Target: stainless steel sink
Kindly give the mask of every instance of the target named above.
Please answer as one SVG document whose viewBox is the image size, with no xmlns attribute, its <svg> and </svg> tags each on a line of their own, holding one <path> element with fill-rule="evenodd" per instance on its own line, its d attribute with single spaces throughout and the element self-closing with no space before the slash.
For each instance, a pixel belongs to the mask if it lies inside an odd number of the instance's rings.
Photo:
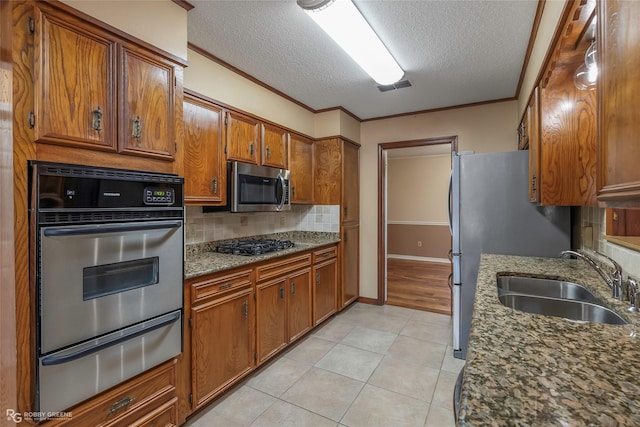
<svg viewBox="0 0 640 427">
<path fill-rule="evenodd" d="M 499 296 L 500 302 L 507 307 L 521 311 L 564 318 L 571 320 L 621 325 L 629 323 L 626 320 L 613 311 L 605 307 L 590 302 L 528 295 L 511 293 L 505 293 Z"/>
<path fill-rule="evenodd" d="M 497 277 L 498 294 L 510 293 L 514 293 L 554 298 L 559 298 L 573 300 L 600 302 L 588 289 L 581 285 L 571 282 L 545 278 L 539 278 L 506 275 Z"/>
</svg>

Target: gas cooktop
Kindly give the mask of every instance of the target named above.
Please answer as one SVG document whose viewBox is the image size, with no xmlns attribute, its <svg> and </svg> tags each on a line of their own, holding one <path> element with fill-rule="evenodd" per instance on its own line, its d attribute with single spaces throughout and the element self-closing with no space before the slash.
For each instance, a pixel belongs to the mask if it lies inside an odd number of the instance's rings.
<svg viewBox="0 0 640 427">
<path fill-rule="evenodd" d="M 265 239 L 249 239 L 245 240 L 236 240 L 222 243 L 216 247 L 216 251 L 220 253 L 249 256 L 260 255 L 266 253 L 284 250 L 295 246 L 295 244 L 289 240 Z"/>
</svg>

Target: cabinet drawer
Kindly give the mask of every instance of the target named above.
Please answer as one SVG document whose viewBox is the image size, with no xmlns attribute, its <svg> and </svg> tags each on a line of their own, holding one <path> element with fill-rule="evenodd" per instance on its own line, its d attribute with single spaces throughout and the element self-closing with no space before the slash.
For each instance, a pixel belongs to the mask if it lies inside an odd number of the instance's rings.
<svg viewBox="0 0 640 427">
<path fill-rule="evenodd" d="M 176 396 L 176 361 L 174 360 L 140 376 L 98 397 L 70 410 L 72 417 L 60 423 L 53 422 L 45 425 L 83 426 L 130 426 L 136 420 L 144 418 L 147 412 L 151 413 L 152 409 Z"/>
<path fill-rule="evenodd" d="M 178 400 L 176 396 L 173 399 L 150 411 L 145 407 L 127 417 L 117 424 L 118 426 L 127 427 L 154 427 L 177 426 L 177 420 Z"/>
<path fill-rule="evenodd" d="M 252 284 L 252 270 L 248 269 L 222 275 L 218 275 L 211 279 L 198 282 L 192 284 L 192 293 L 191 291 L 192 304 L 200 303 L 205 300 L 220 293 L 232 290 L 236 290 L 242 287 L 249 286 Z"/>
<path fill-rule="evenodd" d="M 334 246 L 323 248 L 313 252 L 312 262 L 315 263 L 323 261 L 337 256 L 337 245 Z"/>
<path fill-rule="evenodd" d="M 260 282 L 271 278 L 280 276 L 299 269 L 310 266 L 311 262 L 311 256 L 310 252 L 305 254 L 291 257 L 271 263 L 262 265 L 256 268 L 256 282 Z"/>
</svg>

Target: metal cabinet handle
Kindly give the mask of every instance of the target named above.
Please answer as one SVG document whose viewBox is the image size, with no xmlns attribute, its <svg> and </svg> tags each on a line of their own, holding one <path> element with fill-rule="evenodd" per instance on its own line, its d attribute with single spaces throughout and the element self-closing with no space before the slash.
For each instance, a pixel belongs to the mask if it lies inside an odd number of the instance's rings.
<svg viewBox="0 0 640 427">
<path fill-rule="evenodd" d="M 233 281 L 232 281 L 225 284 L 219 286 L 219 290 L 221 290 L 228 289 L 232 287 L 234 283 Z"/>
<path fill-rule="evenodd" d="M 280 293 L 280 299 L 284 300 L 285 296 L 284 287 L 280 287 L 279 291 Z"/>
<path fill-rule="evenodd" d="M 291 294 L 294 295 L 296 294 L 296 286 L 295 282 L 292 282 L 291 285 Z"/>
<path fill-rule="evenodd" d="M 126 407 L 132 403 L 132 402 L 136 399 L 128 396 L 119 401 L 114 403 L 110 408 L 108 412 L 110 414 L 112 414 Z"/>
<path fill-rule="evenodd" d="M 270 147 L 266 147 L 265 152 L 266 154 L 266 158 L 269 159 L 270 157 Z"/>
<path fill-rule="evenodd" d="M 141 120 L 139 116 L 136 116 L 136 118 L 132 119 L 132 135 L 139 143 L 141 136 L 141 129 L 142 125 Z"/>
<path fill-rule="evenodd" d="M 320 272 L 316 273 L 316 284 L 318 284 L 319 286 L 320 282 L 320 273 L 318 273 Z"/>
<path fill-rule="evenodd" d="M 103 115 L 100 106 L 98 106 L 96 110 L 92 111 L 92 122 L 91 127 L 99 134 L 101 133 L 102 127 L 101 129 L 102 115 Z"/>
<path fill-rule="evenodd" d="M 295 186 L 292 186 L 291 188 L 292 196 L 295 197 Z"/>
<path fill-rule="evenodd" d="M 218 191 L 218 181 L 217 177 L 216 177 L 212 179 L 211 187 L 212 193 L 216 194 Z"/>
<path fill-rule="evenodd" d="M 255 155 L 254 154 L 254 143 L 251 143 L 250 146 L 249 151 L 251 156 Z"/>
<path fill-rule="evenodd" d="M 242 312 L 243 317 L 248 317 L 249 312 L 248 305 L 248 300 L 243 301 Z"/>
</svg>

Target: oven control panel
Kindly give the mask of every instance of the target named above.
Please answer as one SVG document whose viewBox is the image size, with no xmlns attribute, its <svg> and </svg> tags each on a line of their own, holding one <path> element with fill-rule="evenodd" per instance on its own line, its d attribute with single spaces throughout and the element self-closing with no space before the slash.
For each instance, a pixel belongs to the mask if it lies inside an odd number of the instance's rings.
<svg viewBox="0 0 640 427">
<path fill-rule="evenodd" d="M 163 187 L 145 187 L 144 192 L 144 201 L 145 205 L 173 205 L 175 202 L 175 192 L 173 188 Z"/>
</svg>

